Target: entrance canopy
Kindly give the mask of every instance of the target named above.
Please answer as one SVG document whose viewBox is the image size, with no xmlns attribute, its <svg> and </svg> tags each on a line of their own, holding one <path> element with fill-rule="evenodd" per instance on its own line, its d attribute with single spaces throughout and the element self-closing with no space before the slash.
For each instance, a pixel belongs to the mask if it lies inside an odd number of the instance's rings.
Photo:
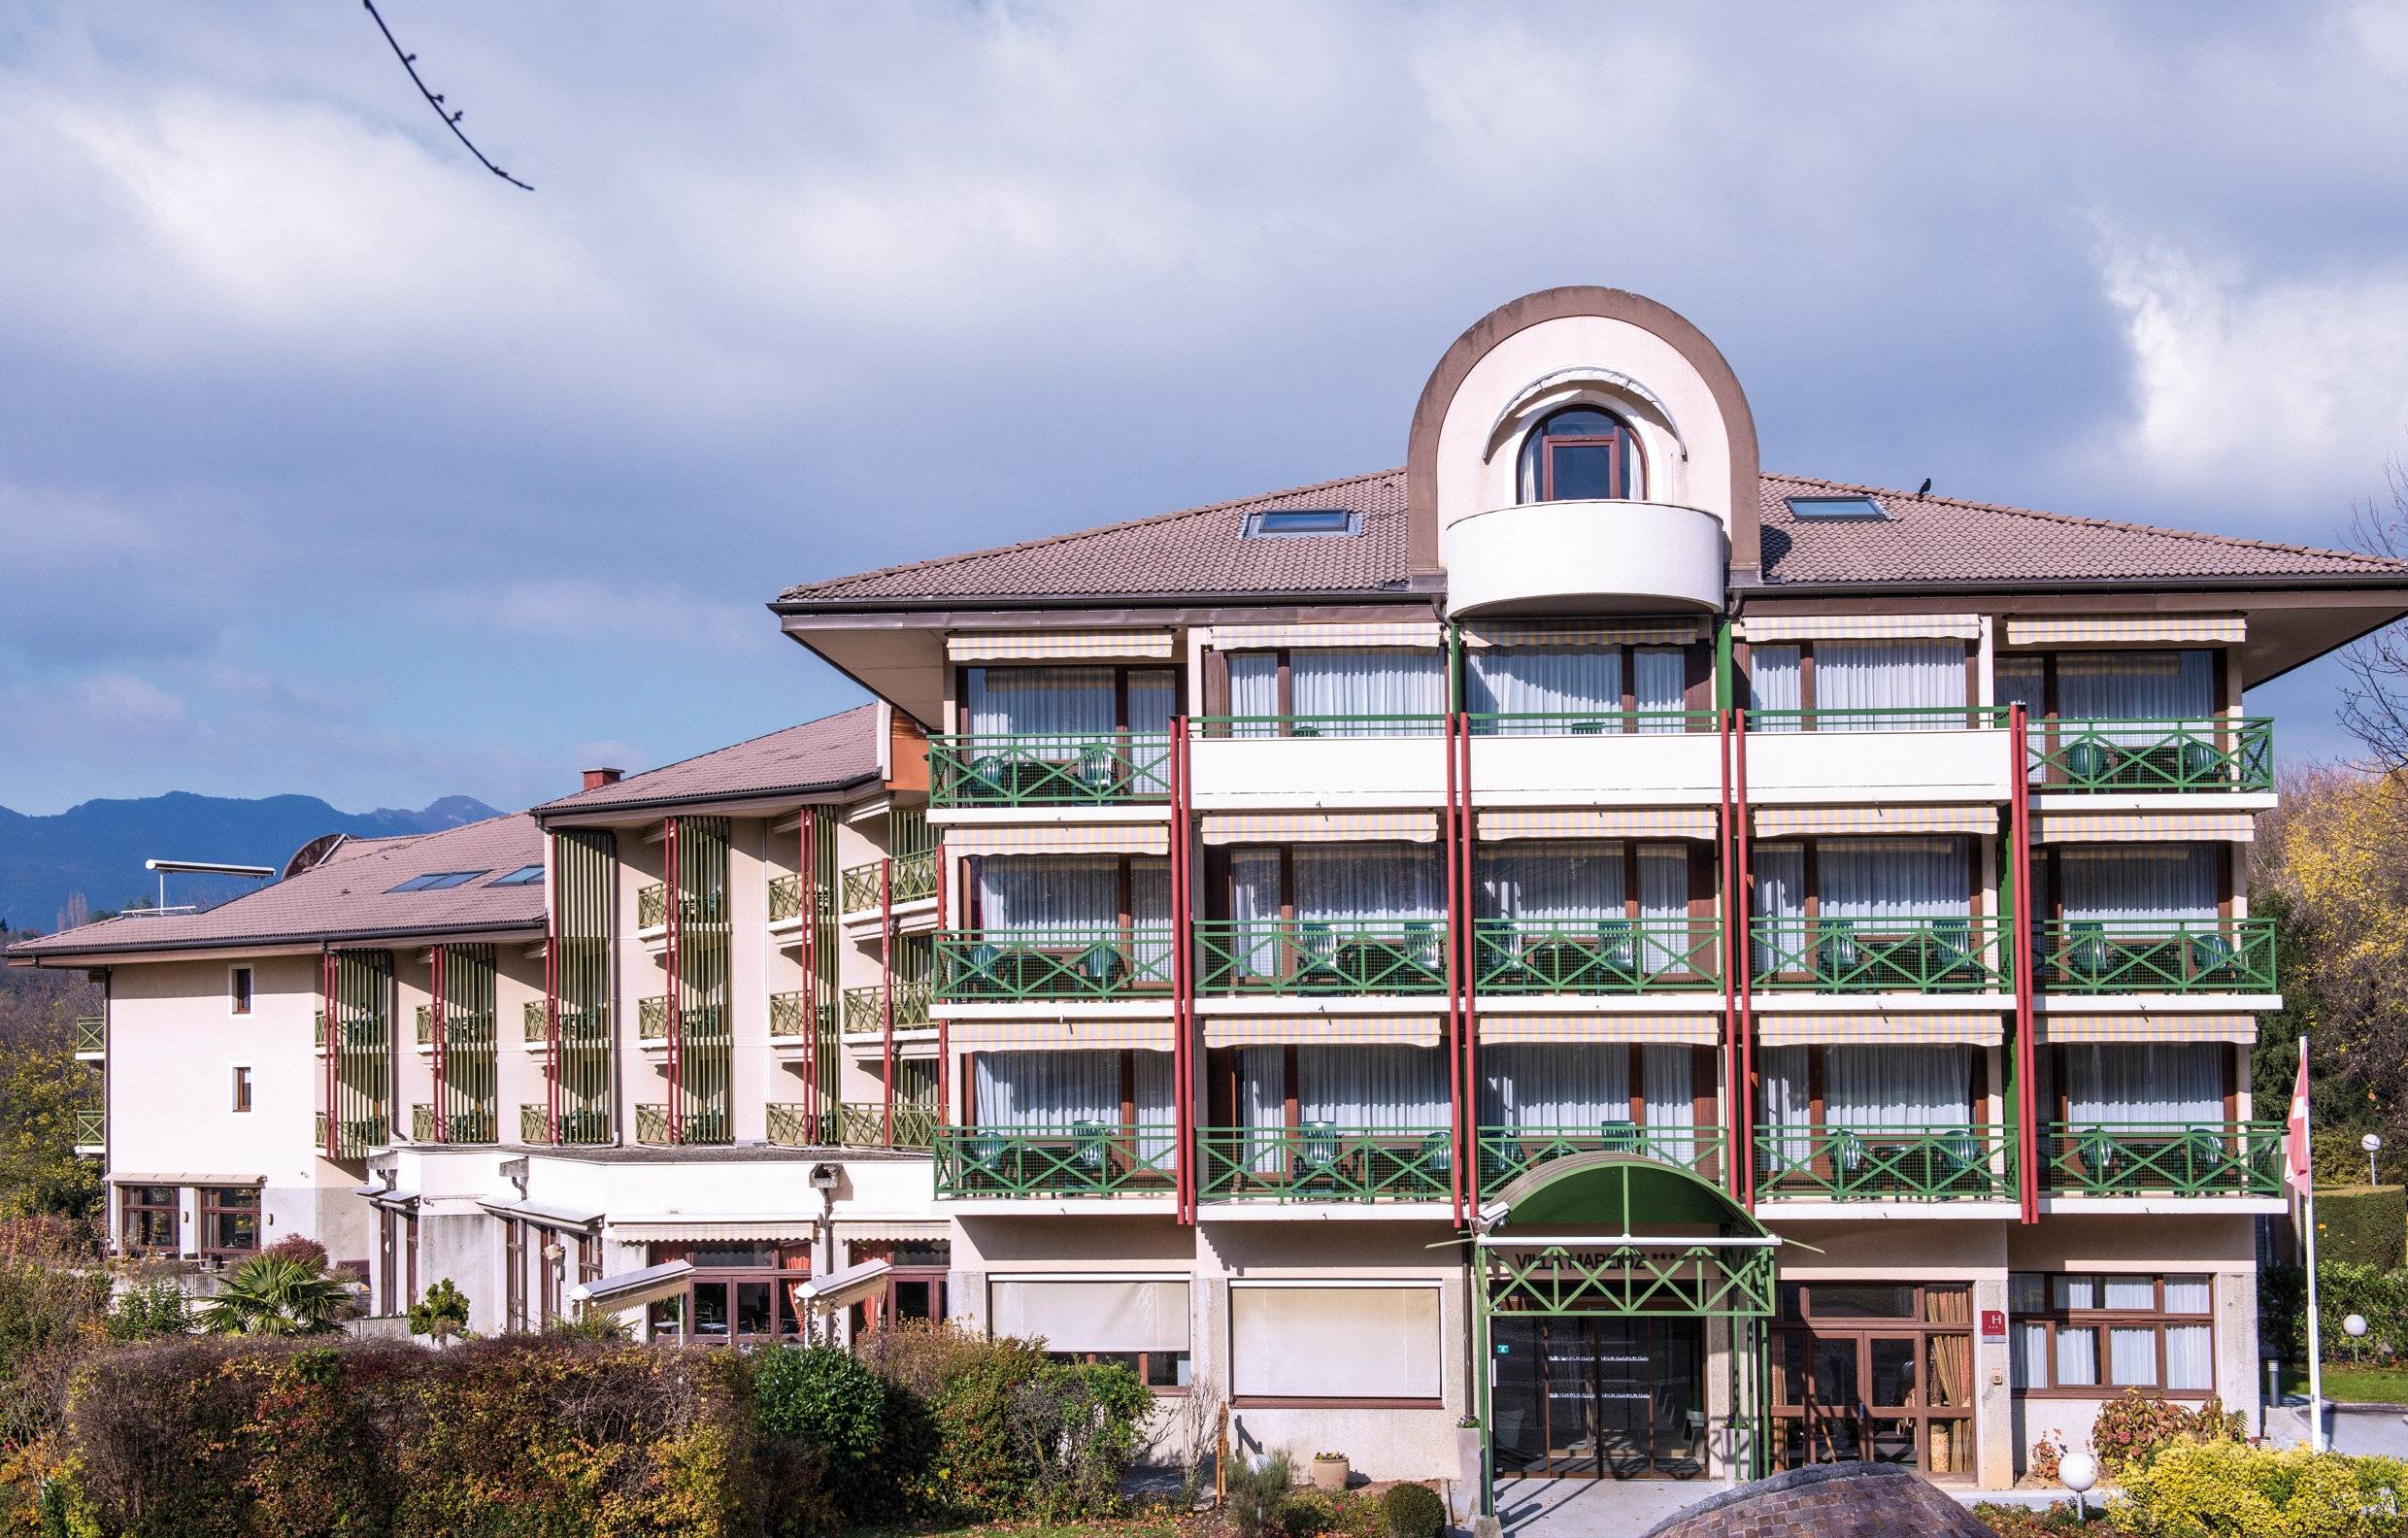
<svg viewBox="0 0 2408 1538">
<path fill-rule="evenodd" d="M 1728 1241 L 1751 1241 L 1767 1246 L 1779 1243 L 1754 1216 L 1717 1186 L 1686 1168 L 1640 1154 L 1598 1152 L 1540 1163 L 1498 1191 L 1480 1213 L 1480 1232 L 1500 1237 L 1521 1229 L 1547 1227 L 1575 1230 L 1581 1239 L 1554 1242 L 1592 1244 L 1605 1237 L 1635 1244 L 1685 1244 L 1706 1235 Z"/>
<path fill-rule="evenodd" d="M 1482 1211 L 1474 1242 L 1480 1252 L 1483 1313 L 1760 1319 L 1773 1312 L 1776 1236 L 1718 1187 L 1686 1168 L 1642 1155 L 1600 1152 L 1546 1162 L 1507 1186 Z"/>
</svg>

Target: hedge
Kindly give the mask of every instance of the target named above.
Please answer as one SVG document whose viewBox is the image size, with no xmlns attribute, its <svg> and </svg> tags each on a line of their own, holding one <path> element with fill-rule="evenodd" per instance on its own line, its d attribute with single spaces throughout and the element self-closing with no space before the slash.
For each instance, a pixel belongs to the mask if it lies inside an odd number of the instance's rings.
<svg viewBox="0 0 2408 1538">
<path fill-rule="evenodd" d="M 2408 1263 L 2408 1188 L 2398 1186 L 2369 1187 L 2358 1186 L 2317 1190 L 2315 1201 L 2319 1261 L 2358 1265 L 2391 1271 Z"/>
<path fill-rule="evenodd" d="M 2345 1263 L 2324 1263 L 2320 1254 L 2319 1313 L 2323 1351 L 2327 1360 L 2347 1359 L 2355 1351 L 2377 1359 L 2408 1355 L 2408 1270 L 2381 1270 Z M 2259 1273 L 2258 1286 L 2261 1338 L 2291 1360 L 2305 1359 L 2304 1270 L 2296 1266 L 2268 1266 Z M 2367 1321 L 2367 1334 L 2355 1344 L 2343 1331 L 2341 1322 L 2354 1312 Z"/>
<path fill-rule="evenodd" d="M 2184 1538 L 2229 1534 L 2259 1538 L 2398 1538 L 2402 1510 L 2408 1510 L 2408 1462 L 2389 1457 L 2314 1454 L 2297 1447 L 2278 1451 L 2234 1441 L 2179 1442 L 2158 1452 L 2146 1467 L 2124 1480 L 2123 1495 L 2108 1508 L 2109 1526 L 2117 1533 Z"/>
</svg>

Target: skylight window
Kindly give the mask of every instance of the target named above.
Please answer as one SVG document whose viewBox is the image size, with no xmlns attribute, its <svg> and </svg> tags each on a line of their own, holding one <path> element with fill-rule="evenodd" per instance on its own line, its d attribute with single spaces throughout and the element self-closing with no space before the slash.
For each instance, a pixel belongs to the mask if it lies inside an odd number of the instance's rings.
<svg viewBox="0 0 2408 1538">
<path fill-rule="evenodd" d="M 1297 508 L 1254 512 L 1247 517 L 1243 536 L 1251 538 L 1279 537 L 1344 536 L 1359 533 L 1361 515 L 1345 509 L 1323 508 Z"/>
<path fill-rule="evenodd" d="M 540 862 L 523 866 L 493 880 L 488 885 L 495 887 L 531 886 L 539 884 L 543 879 L 545 867 Z"/>
<path fill-rule="evenodd" d="M 390 889 L 392 893 L 454 888 L 490 873 L 485 870 L 468 871 L 426 873 L 410 879 Z"/>
<path fill-rule="evenodd" d="M 1794 517 L 1801 519 L 1829 521 L 1844 520 L 1886 520 L 1890 517 L 1878 501 L 1869 496 L 1846 495 L 1842 496 L 1792 496 L 1784 499 Z"/>
</svg>

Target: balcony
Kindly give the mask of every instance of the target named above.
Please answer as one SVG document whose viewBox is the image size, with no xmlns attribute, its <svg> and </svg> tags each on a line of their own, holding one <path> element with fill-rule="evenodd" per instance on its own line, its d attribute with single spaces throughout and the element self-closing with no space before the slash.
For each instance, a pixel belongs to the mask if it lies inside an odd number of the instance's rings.
<svg viewBox="0 0 2408 1538">
<path fill-rule="evenodd" d="M 84 1060 L 98 1060 L 106 1055 L 106 1020 L 100 1017 L 81 1017 L 74 1020 L 74 1051 L 78 1058 Z"/>
<path fill-rule="evenodd" d="M 720 1011 L 710 1006 L 692 1006 L 683 1012 L 681 1045 L 692 1047 L 726 1047 L 729 1042 L 729 1027 Z M 668 1042 L 668 1010 L 665 995 L 639 1000 L 638 1009 L 638 1044 L 647 1051 L 665 1050 Z"/>
<path fill-rule="evenodd" d="M 846 988 L 843 997 L 843 1034 L 849 1037 L 881 1036 L 885 1028 L 884 991 L 878 984 Z M 893 979 L 893 1024 L 898 1030 L 929 1025 L 933 989 L 929 981 Z"/>
<path fill-rule="evenodd" d="M 1534 502 L 1454 516 L 1440 530 L 1440 559 L 1446 570 L 1450 616 L 1720 610 L 1723 605 L 1726 565 L 1724 526 L 1713 514 L 1677 504 L 1620 500 Z"/>
<path fill-rule="evenodd" d="M 873 860 L 845 868 L 839 878 L 841 911 L 850 918 L 878 913 L 884 900 L 898 909 L 908 904 L 934 900 L 938 875 L 934 849 L 897 855 L 890 860 Z M 891 865 L 891 890 L 882 890 L 882 869 Z"/>
<path fill-rule="evenodd" d="M 498 1140 L 497 1119 L 493 1109 L 486 1107 L 474 1112 L 454 1113 L 447 1119 L 440 1141 L 447 1144 L 490 1145 Z M 423 1144 L 437 1143 L 438 1125 L 434 1110 L 430 1105 L 415 1104 L 412 1108 L 412 1140 Z"/>
<path fill-rule="evenodd" d="M 2195 793 L 2270 792 L 2275 788 L 2270 719 L 2215 717 L 2188 719 L 2070 719 L 2031 721 L 2028 732 L 2028 769 L 2032 786 L 2043 792 Z"/>
<path fill-rule="evenodd" d="M 374 1149 L 387 1145 L 390 1141 L 388 1120 L 382 1115 L 342 1120 L 339 1126 L 339 1135 L 332 1156 L 343 1159 L 359 1158 Z M 327 1149 L 329 1134 L 328 1116 L 324 1111 L 316 1112 L 314 1126 L 314 1146 L 322 1153 Z"/>
<path fill-rule="evenodd" d="M 730 1140 L 726 1114 L 722 1109 L 690 1109 L 683 1115 L 678 1138 L 671 1140 L 667 1105 L 663 1103 L 639 1103 L 635 1108 L 635 1141 L 640 1145 L 659 1147 L 727 1145 Z"/>
<path fill-rule="evenodd" d="M 939 1199 L 1085 1196 L 1163 1195 L 1171 1193 L 1176 1180 L 1176 1141 L 1172 1126 L 1077 1121 L 1055 1128 L 946 1126 L 935 1131 L 935 1181 Z"/>
<path fill-rule="evenodd" d="M 518 1142 L 530 1146 L 600 1145 L 612 1142 L 608 1112 L 598 1109 L 579 1109 L 565 1105 L 560 1113 L 558 1137 L 553 1136 L 548 1109 L 545 1105 L 524 1105 L 519 1106 Z"/>
<path fill-rule="evenodd" d="M 2276 993 L 2275 929 L 2271 919 L 2083 919 L 2048 921 L 2033 925 L 2034 968 L 2037 986 L 2049 992 L 2091 995 Z"/>
<path fill-rule="evenodd" d="M 667 915 L 666 883 L 654 882 L 637 887 L 637 928 L 640 935 L 665 930 Z M 687 926 L 727 923 L 723 896 L 688 890 L 680 895 L 681 925 Z"/>
<path fill-rule="evenodd" d="M 824 1117 L 801 1103 L 773 1103 L 767 1106 L 767 1141 L 781 1147 L 891 1148 L 914 1151 L 928 1150 L 937 1133 L 933 1108 L 901 1102 L 892 1109 L 892 1141 L 887 1140 L 886 1108 L 881 1103 L 844 1102 Z"/>
<path fill-rule="evenodd" d="M 800 875 L 786 875 L 770 879 L 767 887 L 767 920 L 772 926 L 799 921 L 803 915 L 803 885 Z M 823 919 L 832 914 L 831 894 L 823 889 L 818 892 L 819 916 Z"/>
<path fill-rule="evenodd" d="M 1758 1196 L 1766 1200 L 1880 1201 L 2004 1201 L 2016 1199 L 2011 1131 L 2003 1126 L 1960 1125 L 1905 1127 L 1855 1126 L 1757 1127 L 1755 1139 Z"/>
<path fill-rule="evenodd" d="M 1940 706 L 1798 710 L 1752 710 L 1747 713 L 1747 789 L 1755 804 L 1855 804 L 1894 801 L 1924 803 L 2003 803 L 2010 798 L 2013 773 L 2004 707 Z"/>
<path fill-rule="evenodd" d="M 522 1006 L 522 1044 L 529 1048 L 544 1048 L 550 1045 L 550 1018 L 548 1000 L 527 1000 Z"/>
<path fill-rule="evenodd" d="M 769 1001 L 768 1034 L 773 1043 L 800 1042 L 813 1033 L 807 1030 L 807 1011 L 804 995 L 800 990 L 790 990 L 771 994 Z M 826 1005 L 820 1007 L 822 1024 L 826 1018 Z"/>
<path fill-rule="evenodd" d="M 637 890 L 637 927 L 639 931 L 666 928 L 666 884 L 655 882 L 639 886 Z"/>
<path fill-rule="evenodd" d="M 1172 945 L 1169 925 L 1105 930 L 1087 925 L 1053 929 L 1022 928 L 992 936 L 977 931 L 940 932 L 936 937 L 937 997 L 942 1002 L 1001 1002 L 1036 999 L 1121 999 L 1167 988 L 1171 983 Z"/>
<path fill-rule="evenodd" d="M 1293 1127 L 1204 1128 L 1198 1133 L 1200 1189 L 1208 1200 L 1288 1203 L 1443 1202 L 1451 1199 L 1454 1176 L 1452 1135 L 1445 1129 L 1349 1129 L 1329 1122 L 1307 1122 Z"/>
<path fill-rule="evenodd" d="M 1196 718 L 1192 725 L 1191 796 L 1198 809 L 1400 807 L 1436 809 L 1445 798 L 1444 717 L 1436 714 Z M 1415 745 L 1400 745 L 1399 738 L 1420 739 Z"/>
<path fill-rule="evenodd" d="M 1719 1184 L 1726 1161 L 1725 1128 L 1714 1125 L 1671 1127 L 1644 1126 L 1628 1122 L 1609 1122 L 1585 1127 L 1484 1126 L 1477 1130 L 1477 1154 L 1481 1190 L 1491 1192 L 1540 1165 L 1568 1156 L 1595 1154 L 1637 1154 L 1685 1168 Z"/>
<path fill-rule="evenodd" d="M 106 1118 L 104 1109 L 75 1108 L 73 1112 L 73 1126 L 74 1152 L 80 1155 L 98 1155 L 106 1152 Z"/>
<path fill-rule="evenodd" d="M 1166 801 L 1169 793 L 1169 745 L 1166 735 L 1117 732 L 1113 733 L 986 733 L 931 736 L 929 743 L 930 801 L 933 808 L 1061 807 L 1105 806 Z"/>
<path fill-rule="evenodd" d="M 1312 919 L 1209 920 L 1195 923 L 1199 994 L 1329 997 L 1436 993 L 1445 990 L 1447 924 L 1439 919 L 1316 920 Z"/>
<path fill-rule="evenodd" d="M 1473 920 L 1477 960 L 1476 992 L 1491 994 L 1628 994 L 1720 989 L 1722 983 L 1722 923 L 1718 918 L 1611 918 L 1574 919 L 1485 919 Z"/>
<path fill-rule="evenodd" d="M 1994 917 L 1941 917 L 1918 918 L 1756 918 L 1752 920 L 1753 985 L 1756 989 L 1854 994 L 1881 992 L 1955 993 L 2007 990 L 2011 986 L 2008 958 L 2000 942 L 2001 926 Z"/>
<path fill-rule="evenodd" d="M 2168 1122 L 2149 1123 L 2045 1123 L 2039 1128 L 2040 1188 L 2050 1195 L 2111 1197 L 2276 1196 L 2283 1192 L 2284 1122 Z"/>
</svg>

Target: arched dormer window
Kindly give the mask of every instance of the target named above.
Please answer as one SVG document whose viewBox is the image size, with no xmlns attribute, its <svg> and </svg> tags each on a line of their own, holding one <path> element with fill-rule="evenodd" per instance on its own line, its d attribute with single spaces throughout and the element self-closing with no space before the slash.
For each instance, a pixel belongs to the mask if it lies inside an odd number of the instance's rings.
<svg viewBox="0 0 2408 1538">
<path fill-rule="evenodd" d="M 1553 413 L 1534 425 L 1523 441 L 1519 471 L 1519 499 L 1523 502 L 1591 499 L 1644 499 L 1644 465 L 1629 425 L 1611 412 L 1592 406 L 1571 406 Z"/>
</svg>

